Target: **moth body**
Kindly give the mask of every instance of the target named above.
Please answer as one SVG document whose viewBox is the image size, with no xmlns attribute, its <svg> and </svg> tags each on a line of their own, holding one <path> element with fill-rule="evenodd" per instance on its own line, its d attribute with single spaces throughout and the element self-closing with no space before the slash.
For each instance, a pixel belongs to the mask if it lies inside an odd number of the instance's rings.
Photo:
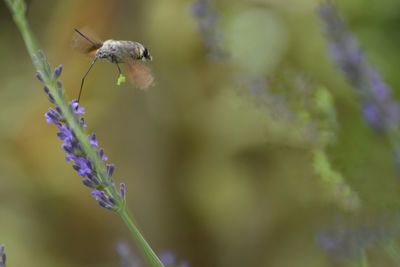
<svg viewBox="0 0 400 267">
<path fill-rule="evenodd" d="M 103 42 L 101 47 L 97 50 L 96 54 L 96 58 L 107 59 L 112 63 L 126 63 L 129 59 L 138 60 L 153 60 L 147 49 L 141 44 L 137 42 L 130 41 L 112 40 L 111 39 Z"/>
</svg>

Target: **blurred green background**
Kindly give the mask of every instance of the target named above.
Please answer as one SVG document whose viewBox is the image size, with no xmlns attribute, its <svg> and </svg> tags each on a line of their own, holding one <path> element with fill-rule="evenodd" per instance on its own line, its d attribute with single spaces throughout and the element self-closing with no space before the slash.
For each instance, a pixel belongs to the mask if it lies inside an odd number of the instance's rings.
<svg viewBox="0 0 400 267">
<path fill-rule="evenodd" d="M 329 260 L 315 242 L 315 231 L 332 224 L 335 218 L 367 218 L 373 220 L 385 214 L 395 214 L 399 207 L 399 181 L 396 175 L 392 150 L 385 136 L 377 134 L 366 125 L 359 110 L 358 98 L 329 58 L 320 22 L 316 14 L 317 0 L 263 0 L 243 1 L 221 0 L 215 2 L 220 47 L 228 56 L 216 59 L 209 56 L 191 9 L 192 1 L 181 0 L 113 1 L 104 0 L 28 1 L 28 18 L 41 46 L 53 65 L 64 64 L 62 80 L 70 99 L 77 96 L 81 79 L 91 60 L 71 48 L 73 28 L 89 27 L 104 39 L 134 40 L 143 43 L 154 57 L 150 64 L 156 78 L 156 85 L 148 91 L 140 91 L 127 84 L 116 86 L 117 68 L 104 60 L 96 65 L 86 81 L 82 102 L 86 109 L 89 131 L 95 131 L 111 162 L 116 164 L 116 176 L 127 183 L 129 207 L 148 240 L 157 251 L 168 250 L 195 266 L 280 266 L 342 266 Z M 50 105 L 34 75 L 34 70 L 20 36 L 4 3 L 0 2 L 0 242 L 7 245 L 9 266 L 94 266 L 119 266 L 119 260 L 114 248 L 119 239 L 130 242 L 127 230 L 117 216 L 100 208 L 65 159 L 54 127 L 46 124 L 44 114 Z M 400 97 L 398 68 L 400 60 L 400 2 L 395 0 L 341 0 L 337 5 L 370 61 L 393 89 L 394 95 Z M 377 248 L 368 255 L 372 266 L 392 266 L 390 260 Z M 261 88 L 255 93 L 254 81 L 261 81 Z"/>
</svg>

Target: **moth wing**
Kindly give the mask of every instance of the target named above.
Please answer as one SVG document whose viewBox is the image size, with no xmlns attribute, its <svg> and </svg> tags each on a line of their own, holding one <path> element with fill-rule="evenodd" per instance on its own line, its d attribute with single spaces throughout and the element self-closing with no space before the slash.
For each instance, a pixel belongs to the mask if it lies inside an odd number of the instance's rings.
<svg viewBox="0 0 400 267">
<path fill-rule="evenodd" d="M 94 57 L 97 50 L 98 49 L 102 46 L 102 41 L 96 37 L 96 36 L 93 31 L 87 28 L 82 28 L 78 29 L 75 29 L 72 40 L 72 47 L 76 50 L 82 53 L 84 53 Z"/>
<path fill-rule="evenodd" d="M 127 75 L 130 82 L 135 86 L 142 90 L 146 90 L 154 85 L 154 77 L 150 68 L 138 61 L 131 58 L 126 62 L 128 67 L 127 70 Z"/>
</svg>

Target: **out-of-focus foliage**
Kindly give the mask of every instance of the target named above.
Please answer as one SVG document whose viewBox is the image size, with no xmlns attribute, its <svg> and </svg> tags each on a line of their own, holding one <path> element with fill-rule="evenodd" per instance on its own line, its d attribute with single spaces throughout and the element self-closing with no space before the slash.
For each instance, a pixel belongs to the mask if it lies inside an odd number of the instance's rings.
<svg viewBox="0 0 400 267">
<path fill-rule="evenodd" d="M 280 266 L 344 266 L 365 256 L 371 266 L 395 266 L 400 185 L 390 141 L 369 127 L 362 117 L 359 99 L 327 53 L 327 42 L 316 10 L 320 0 L 233 0 L 203 1 L 212 7 L 212 16 L 196 16 L 192 1 L 77 0 L 28 1 L 28 18 L 51 63 L 64 65 L 62 81 L 71 99 L 76 97 L 82 77 L 91 60 L 71 48 L 73 28 L 89 27 L 103 39 L 124 39 L 142 42 L 149 50 L 154 60 L 148 64 L 153 70 L 157 84 L 148 91 L 135 90 L 128 82 L 117 86 L 118 71 L 116 66 L 104 61 L 96 65 L 86 80 L 82 103 L 86 108 L 88 123 L 117 166 L 116 177 L 123 177 L 128 187 L 128 204 L 145 235 L 157 251 L 170 251 L 193 266 Z M 46 125 L 44 115 L 50 105 L 36 80 L 33 69 L 19 34 L 4 3 L 0 1 L 0 178 L 0 242 L 7 245 L 7 265 L 12 266 L 118 266 L 119 258 L 113 247 L 122 239 L 127 239 L 128 233 L 120 220 L 97 206 L 65 160 L 53 127 Z M 337 0 L 337 8 L 362 48 L 367 58 L 393 90 L 394 98 L 400 99 L 399 52 L 400 40 L 398 35 L 400 2 L 395 0 Z M 332 243 L 347 245 L 349 257 L 327 257 L 322 249 L 335 252 Z M 211 31 L 198 27 L 202 17 L 202 27 L 212 26 Z"/>
</svg>

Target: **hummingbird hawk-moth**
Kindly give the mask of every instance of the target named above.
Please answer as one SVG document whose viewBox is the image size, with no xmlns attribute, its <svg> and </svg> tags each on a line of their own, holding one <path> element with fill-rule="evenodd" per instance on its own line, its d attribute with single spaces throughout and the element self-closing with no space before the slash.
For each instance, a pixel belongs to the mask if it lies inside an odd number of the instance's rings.
<svg viewBox="0 0 400 267">
<path fill-rule="evenodd" d="M 94 58 L 88 69 L 81 80 L 81 84 L 78 96 L 78 101 L 79 103 L 85 79 L 98 59 L 106 59 L 110 62 L 116 64 L 119 72 L 119 78 L 122 77 L 122 73 L 119 63 L 126 63 L 127 67 L 127 75 L 131 83 L 140 89 L 145 90 L 154 84 L 154 78 L 150 69 L 141 62 L 144 61 L 151 61 L 152 57 L 147 49 L 140 43 L 131 41 L 119 40 L 113 40 L 111 39 L 103 41 L 99 41 L 98 39 L 83 33 L 79 29 L 74 29 L 76 33 L 74 40 L 74 47 L 78 50 Z"/>
</svg>

